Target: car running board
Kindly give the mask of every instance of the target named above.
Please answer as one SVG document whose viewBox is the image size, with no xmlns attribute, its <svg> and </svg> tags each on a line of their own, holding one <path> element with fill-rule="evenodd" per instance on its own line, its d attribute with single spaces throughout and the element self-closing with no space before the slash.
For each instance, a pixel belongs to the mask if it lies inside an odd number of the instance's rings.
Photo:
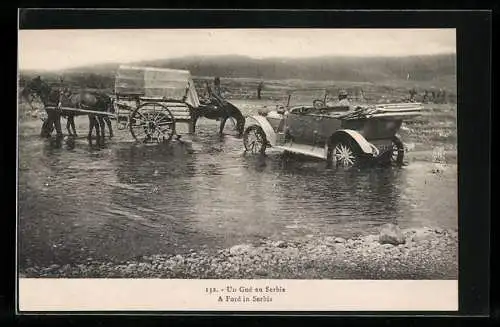
<svg viewBox="0 0 500 327">
<path fill-rule="evenodd" d="M 274 146 L 275 149 L 279 149 L 279 150 L 302 154 L 305 155 L 322 159 L 326 159 L 325 152 L 324 148 L 315 146 L 298 144 L 295 143 L 291 144 L 290 143 L 280 146 Z"/>
</svg>

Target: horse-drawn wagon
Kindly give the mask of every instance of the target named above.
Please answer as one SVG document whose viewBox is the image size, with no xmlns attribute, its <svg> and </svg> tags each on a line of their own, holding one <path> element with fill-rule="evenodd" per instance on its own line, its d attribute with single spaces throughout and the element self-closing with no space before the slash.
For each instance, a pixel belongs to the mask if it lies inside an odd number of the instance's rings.
<svg viewBox="0 0 500 327">
<path fill-rule="evenodd" d="M 220 133 L 229 117 L 236 119 L 236 127 L 242 135 L 244 123 L 244 117 L 238 109 L 217 94 L 210 94 L 210 102 L 202 104 L 199 98 L 192 78 L 189 71 L 150 67 L 141 67 L 125 65 L 121 65 L 116 72 L 114 94 L 110 97 L 101 93 L 80 92 L 76 94 L 72 94 L 65 88 L 54 89 L 40 79 L 31 81 L 26 88 L 23 96 L 27 98 L 27 94 L 35 93 L 39 95 L 49 116 L 49 120 L 55 121 L 58 134 L 62 133 L 57 123 L 61 114 L 70 117 L 77 115 L 89 115 L 89 138 L 94 126 L 99 136 L 99 127 L 104 133 L 104 120 L 115 119 L 119 129 L 128 129 L 135 140 L 145 143 L 155 143 L 168 142 L 175 136 L 179 139 L 182 135 L 178 130 L 179 124 L 187 124 L 187 133 L 194 133 L 198 118 L 203 117 L 221 120 Z M 68 131 L 70 135 L 70 121 L 68 117 Z M 105 97 L 107 101 L 99 101 Z"/>
</svg>

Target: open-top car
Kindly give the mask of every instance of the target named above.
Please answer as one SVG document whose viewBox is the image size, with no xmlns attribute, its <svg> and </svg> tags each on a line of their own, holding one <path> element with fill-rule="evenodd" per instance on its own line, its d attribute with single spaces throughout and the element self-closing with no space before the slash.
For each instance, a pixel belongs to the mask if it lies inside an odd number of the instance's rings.
<svg viewBox="0 0 500 327">
<path fill-rule="evenodd" d="M 243 136 L 245 150 L 249 152 L 263 154 L 270 148 L 301 154 L 326 160 L 328 164 L 347 167 L 369 162 L 403 164 L 404 147 L 402 142 L 396 134 L 399 130 L 404 119 L 421 114 L 421 103 L 399 103 L 368 105 L 364 105 L 342 101 L 328 102 L 328 93 L 324 89 L 321 95 L 310 95 L 311 88 L 307 90 L 296 90 L 289 92 L 285 105 L 279 105 L 273 110 L 260 110 L 257 115 L 246 117 L 246 124 Z M 296 104 L 305 102 L 307 97 L 310 104 Z"/>
</svg>

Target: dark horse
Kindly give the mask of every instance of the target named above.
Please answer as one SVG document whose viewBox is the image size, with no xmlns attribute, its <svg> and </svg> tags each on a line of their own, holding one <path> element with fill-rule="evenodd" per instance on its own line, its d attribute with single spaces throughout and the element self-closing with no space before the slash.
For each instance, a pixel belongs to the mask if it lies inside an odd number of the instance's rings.
<svg viewBox="0 0 500 327">
<path fill-rule="evenodd" d="M 61 105 L 67 107 L 73 107 L 81 109 L 86 109 L 93 110 L 104 107 L 105 111 L 114 112 L 112 101 L 108 96 L 100 93 L 90 93 L 88 92 L 73 94 L 66 88 L 63 92 L 61 101 Z M 92 124 L 96 125 L 96 131 L 98 135 L 98 127 L 100 127 L 103 138 L 105 135 L 105 128 L 107 124 L 109 132 L 109 138 L 113 137 L 113 131 L 111 121 L 108 115 L 94 115 L 94 119 L 90 120 L 90 114 L 89 116 L 90 132 L 93 128 Z M 77 136 L 74 119 L 75 116 L 83 115 L 87 115 L 89 114 L 65 110 L 62 110 L 62 115 L 67 118 L 67 123 L 66 127 L 69 135 Z M 94 102 L 97 105 L 93 105 Z"/>
<path fill-rule="evenodd" d="M 62 106 L 72 107 L 82 109 L 86 109 L 96 111 L 103 111 L 112 112 L 114 111 L 112 101 L 107 95 L 95 92 L 84 92 L 73 94 L 70 93 L 68 89 L 64 89 L 61 101 Z M 113 138 L 113 132 L 111 120 L 108 115 L 98 115 L 75 112 L 75 111 L 62 110 L 62 115 L 67 117 L 67 125 L 66 127 L 70 135 L 72 134 L 71 129 L 72 128 L 74 137 L 76 133 L 74 118 L 75 116 L 84 115 L 89 115 L 89 137 L 91 137 L 91 130 L 95 127 L 97 135 L 99 136 L 99 126 L 103 137 L 105 136 L 105 128 L 107 124 L 109 132 L 109 136 Z"/>
<path fill-rule="evenodd" d="M 245 118 L 239 109 L 229 102 L 225 100 L 220 96 L 214 93 L 210 93 L 210 103 L 200 106 L 196 108 L 192 109 L 191 115 L 192 119 L 192 132 L 195 132 L 196 123 L 198 118 L 202 117 L 213 120 L 221 120 L 219 132 L 222 135 L 226 123 L 229 118 L 233 118 L 236 119 L 236 128 L 238 132 L 239 137 L 241 137 L 244 130 Z"/>
<path fill-rule="evenodd" d="M 47 107 L 54 107 L 67 106 L 95 111 L 106 112 L 112 109 L 112 102 L 110 97 L 104 94 L 93 92 L 81 92 L 77 94 L 70 95 L 67 91 L 53 88 L 39 77 L 36 77 L 28 83 L 21 93 L 22 98 L 28 99 L 29 94 L 35 94 L 39 96 L 45 108 L 48 117 L 44 122 L 42 126 L 41 136 L 49 137 L 54 127 L 58 136 L 62 136 L 60 117 L 64 116 L 68 117 L 67 129 L 71 136 L 70 125 L 75 135 L 74 116 L 79 115 L 88 115 L 89 119 L 89 130 L 88 137 L 91 138 L 93 129 L 95 128 L 97 137 L 101 137 L 101 131 L 104 138 L 105 128 L 105 115 L 83 113 L 79 113 L 67 110 L 51 109 L 47 109 Z M 111 122 L 107 125 L 110 130 L 110 135 L 112 135 Z"/>
</svg>

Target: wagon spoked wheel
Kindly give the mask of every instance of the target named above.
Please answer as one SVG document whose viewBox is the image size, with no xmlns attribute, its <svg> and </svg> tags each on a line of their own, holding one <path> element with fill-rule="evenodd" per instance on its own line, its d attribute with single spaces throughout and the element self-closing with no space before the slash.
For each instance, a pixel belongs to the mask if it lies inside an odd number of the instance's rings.
<svg viewBox="0 0 500 327">
<path fill-rule="evenodd" d="M 255 126 L 255 125 L 247 128 L 244 133 L 243 138 L 244 143 L 245 151 L 249 152 L 253 154 L 264 154 L 267 147 L 267 139 L 264 132 L 260 126 Z"/>
<path fill-rule="evenodd" d="M 161 143 L 170 141 L 175 133 L 175 118 L 169 109 L 164 105 L 157 103 L 144 103 L 135 109 L 132 113 L 129 120 L 129 125 L 130 131 L 135 140 L 145 143 Z"/>
</svg>

